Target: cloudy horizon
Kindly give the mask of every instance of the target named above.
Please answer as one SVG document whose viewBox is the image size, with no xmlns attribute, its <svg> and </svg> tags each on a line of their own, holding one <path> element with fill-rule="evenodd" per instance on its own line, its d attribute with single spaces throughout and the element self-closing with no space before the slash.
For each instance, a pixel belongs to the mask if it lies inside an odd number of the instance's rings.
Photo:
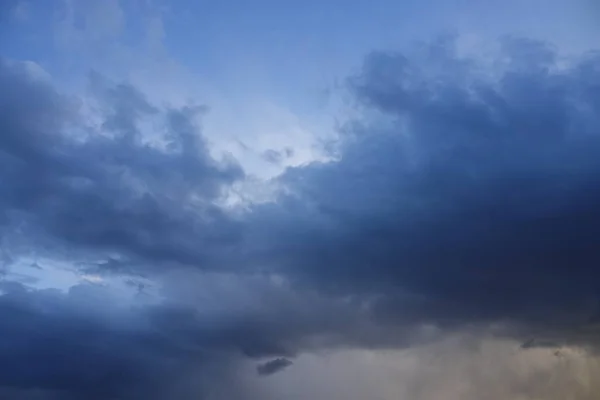
<svg viewBox="0 0 600 400">
<path fill-rule="evenodd" d="M 600 395 L 600 269 L 600 156 L 600 8 L 592 0 L 471 1 L 467 0 L 283 2 L 279 1 L 101 0 L 9 1 L 0 3 L 0 344 L 0 398 L 9 400 L 132 399 L 289 399 L 472 400 L 597 399 Z"/>
</svg>

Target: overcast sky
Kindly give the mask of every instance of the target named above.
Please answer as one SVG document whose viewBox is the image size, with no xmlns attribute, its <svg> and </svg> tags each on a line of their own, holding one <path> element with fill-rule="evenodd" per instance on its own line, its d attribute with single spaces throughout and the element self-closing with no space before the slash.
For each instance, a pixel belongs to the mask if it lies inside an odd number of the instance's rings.
<svg viewBox="0 0 600 400">
<path fill-rule="evenodd" d="M 600 397 L 600 132 L 600 31 L 600 8 L 594 0 L 340 0 L 295 2 L 282 0 L 48 0 L 4 0 L 0 6 L 0 398 L 11 400 L 131 399 L 458 400 L 596 399 Z"/>
</svg>

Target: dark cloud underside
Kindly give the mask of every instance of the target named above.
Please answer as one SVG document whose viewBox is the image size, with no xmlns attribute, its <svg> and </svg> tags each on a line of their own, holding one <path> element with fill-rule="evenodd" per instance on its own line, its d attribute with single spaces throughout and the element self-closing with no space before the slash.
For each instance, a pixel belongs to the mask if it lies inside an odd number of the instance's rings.
<svg viewBox="0 0 600 400">
<path fill-rule="evenodd" d="M 283 358 L 279 358 L 272 360 L 258 366 L 257 371 L 259 374 L 264 376 L 271 375 L 280 371 L 292 365 L 292 363 L 290 360 Z"/>
<path fill-rule="evenodd" d="M 163 304 L 119 305 L 97 285 L 78 285 L 67 292 L 37 290 L 4 280 L 0 289 L 0 396 L 17 399 L 120 398 L 169 398 L 178 389 L 195 399 L 221 383 L 229 368 L 243 357 L 276 357 L 258 367 L 259 374 L 270 375 L 291 365 L 289 358 L 314 347 L 411 345 L 415 329 L 426 323 L 445 328 L 462 328 L 506 321 L 529 333 L 539 331 L 595 345 L 594 324 L 600 312 L 600 56 L 592 53 L 559 68 L 557 52 L 545 44 L 513 39 L 505 40 L 493 69 L 475 59 L 458 56 L 451 41 L 443 40 L 405 54 L 381 52 L 368 56 L 361 72 L 347 83 L 358 110 L 341 132 L 338 161 L 291 168 L 275 182 L 286 188 L 272 203 L 256 205 L 234 216 L 219 205 L 233 185 L 246 177 L 235 161 L 213 159 L 196 120 L 205 109 L 191 106 L 176 109 L 152 104 L 134 87 L 92 77 L 91 97 L 99 114 L 90 118 L 75 99 L 61 95 L 28 63 L 0 62 L 0 225 L 7 266 L 22 256 L 73 257 L 100 272 L 118 274 L 123 266 L 164 283 Z M 226 293 L 211 304 L 197 293 L 197 271 L 227 275 Z M 160 138 L 148 138 L 147 126 L 159 126 Z M 168 286 L 165 274 L 180 270 L 182 275 Z M 275 163 L 283 155 L 264 154 Z"/>
<path fill-rule="evenodd" d="M 341 161 L 290 170 L 282 180 L 293 194 L 281 200 L 280 205 L 257 210 L 259 218 L 272 218 L 277 234 L 269 237 L 270 253 L 285 270 L 305 283 L 343 292 L 380 295 L 376 315 L 400 322 L 478 323 L 504 320 L 531 325 L 585 323 L 599 312 L 600 210 L 600 58 L 592 52 L 566 67 L 557 68 L 557 54 L 548 45 L 510 38 L 504 42 L 497 70 L 492 74 L 475 60 L 457 57 L 452 42 L 442 41 L 418 50 L 415 54 L 375 53 L 367 58 L 363 72 L 349 81 L 358 103 L 370 117 L 350 123 L 340 150 Z"/>
</svg>

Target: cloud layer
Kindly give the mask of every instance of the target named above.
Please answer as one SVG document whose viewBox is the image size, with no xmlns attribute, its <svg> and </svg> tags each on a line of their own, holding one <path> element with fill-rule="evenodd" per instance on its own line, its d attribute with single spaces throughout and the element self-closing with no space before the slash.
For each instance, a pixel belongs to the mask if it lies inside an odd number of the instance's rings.
<svg viewBox="0 0 600 400">
<path fill-rule="evenodd" d="M 204 107 L 153 104 L 136 87 L 91 75 L 88 95 L 76 98 L 59 92 L 38 65 L 4 60 L 0 63 L 0 219 L 6 273 L 23 268 L 19 260 L 34 257 L 72 263 L 72 269 L 105 277 L 147 277 L 158 289 L 152 300 L 119 300 L 106 286 L 91 283 L 74 286 L 66 292 L 40 289 L 5 278 L 0 289 L 0 385 L 10 398 L 251 398 L 279 376 L 293 373 L 297 365 L 287 358 L 328 350 L 342 352 L 365 348 L 403 349 L 446 338 L 449 334 L 496 335 L 514 343 L 534 335 L 590 353 L 597 349 L 596 324 L 600 311 L 597 238 L 600 233 L 600 160 L 600 57 L 592 52 L 566 61 L 548 44 L 519 39 L 504 39 L 493 61 L 459 55 L 453 40 L 444 38 L 406 53 L 376 52 L 367 57 L 361 72 L 346 82 L 356 112 L 341 129 L 339 141 L 331 144 L 334 160 L 293 167 L 271 182 L 278 192 L 269 202 L 227 206 L 238 185 L 251 180 L 234 159 L 215 159 L 200 127 Z M 249 357 L 260 361 L 247 393 L 240 372 Z M 528 385 L 507 372 L 506 385 Z M 417 391 L 406 394 L 409 399 L 434 398 Z M 515 393 L 533 396 L 541 392 L 515 388 Z M 480 347 L 460 353 L 479 358 Z"/>
<path fill-rule="evenodd" d="M 273 206 L 267 206 L 258 217 L 271 219 L 278 232 L 267 240 L 280 266 L 294 278 L 336 292 L 375 295 L 374 314 L 400 323 L 427 322 L 455 324 L 506 322 L 547 328 L 551 325 L 586 323 L 597 316 L 599 295 L 596 282 L 598 254 L 596 243 L 599 223 L 598 185 L 600 138 L 597 131 L 600 106 L 600 59 L 593 53 L 559 67 L 556 51 L 542 43 L 513 39 L 504 40 L 493 71 L 474 59 L 457 56 L 452 40 L 443 39 L 409 54 L 374 53 L 367 59 L 362 73 L 350 80 L 350 87 L 365 117 L 349 123 L 339 150 L 340 161 L 289 170 L 282 179 L 291 194 Z"/>
</svg>

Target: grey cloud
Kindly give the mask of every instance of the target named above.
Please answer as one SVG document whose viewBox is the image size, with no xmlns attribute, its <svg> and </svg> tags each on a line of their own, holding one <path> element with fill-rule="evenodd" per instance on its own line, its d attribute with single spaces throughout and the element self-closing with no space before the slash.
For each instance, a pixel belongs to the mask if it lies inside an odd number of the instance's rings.
<svg viewBox="0 0 600 400">
<path fill-rule="evenodd" d="M 242 357 L 281 357 L 258 368 L 267 372 L 280 369 L 290 357 L 315 348 L 405 346 L 414 343 L 424 323 L 445 331 L 495 323 L 509 323 L 512 335 L 563 334 L 586 343 L 595 343 L 594 316 L 600 314 L 597 237 L 600 233 L 600 157 L 600 58 L 592 53 L 559 70 L 554 50 L 546 45 L 513 39 L 506 41 L 496 76 L 486 75 L 477 60 L 458 57 L 447 39 L 410 54 L 376 53 L 367 58 L 363 71 L 348 84 L 366 118 L 349 121 L 338 144 L 340 160 L 289 169 L 278 182 L 287 189 L 274 203 L 253 206 L 235 219 L 216 204 L 228 187 L 245 177 L 237 163 L 213 160 L 194 120 L 203 108 L 170 109 L 150 103 L 136 88 L 92 77 L 92 91 L 101 113 L 100 128 L 89 125 L 74 103 L 18 63 L 0 62 L 0 203 L 2 235 L 11 258 L 30 253 L 83 254 L 82 270 L 157 274 L 176 266 L 213 267 L 213 273 L 234 276 L 231 290 L 216 294 L 211 309 L 190 270 L 180 269 L 182 275 L 171 283 L 161 274 L 163 304 L 126 309 L 109 302 L 110 297 L 96 286 L 77 286 L 66 295 L 55 291 L 34 291 L 17 282 L 2 282 L 0 300 L 0 393 L 34 399 L 40 389 L 47 398 L 111 398 L 168 398 L 182 379 L 219 375 Z M 147 120 L 160 121 L 165 148 L 145 144 L 141 126 Z M 201 396 L 205 387 L 189 390 Z M 270 282 L 274 275 L 286 284 Z"/>
<path fill-rule="evenodd" d="M 114 297 L 109 288 L 91 284 L 74 285 L 66 294 L 55 289 L 33 290 L 20 283 L 4 281 L 0 283 L 0 310 L 2 343 L 0 350 L 0 394 L 5 390 L 16 398 L 65 399 L 148 398 L 214 399 L 210 395 L 237 380 L 236 369 L 245 359 L 276 358 L 257 366 L 259 375 L 270 375 L 291 365 L 290 357 L 308 349 L 351 342 L 359 333 L 357 320 L 352 320 L 352 307 L 333 307 L 324 299 L 320 301 L 307 294 L 288 295 L 282 290 L 269 295 L 268 290 L 253 292 L 262 306 L 259 310 L 246 301 L 249 310 L 243 311 L 231 306 L 212 313 L 208 307 L 171 296 L 160 304 L 127 303 Z M 228 398 L 253 399 L 252 394 L 230 387 Z M 346 330 L 348 335 L 345 339 L 339 335 Z"/>
<path fill-rule="evenodd" d="M 0 65 L 0 149 L 0 207 L 5 218 L 2 222 L 3 253 L 17 274 L 21 256 L 65 258 L 84 273 L 159 275 L 179 264 L 200 268 L 213 264 L 240 240 L 241 226 L 215 204 L 227 186 L 245 176 L 236 163 L 214 161 L 193 119 L 203 108 L 164 109 L 149 103 L 136 89 L 125 84 L 113 84 L 93 75 L 91 92 L 102 117 L 99 132 L 77 108 L 75 100 L 61 95 L 42 77 L 36 76 L 24 64 L 4 61 Z M 333 323 L 327 302 L 320 303 L 306 298 L 287 299 L 279 289 L 276 302 L 268 307 L 222 309 L 207 315 L 198 310 L 198 302 L 176 300 L 185 282 L 191 280 L 188 271 L 162 305 L 137 308 L 117 307 L 104 289 L 91 285 L 74 287 L 65 295 L 58 291 L 40 291 L 3 279 L 0 289 L 1 334 L 4 344 L 0 349 L 0 387 L 14 397 L 71 398 L 169 398 L 184 377 L 198 374 L 206 377 L 240 357 L 293 356 L 310 337 L 352 322 L 348 310 Z M 142 142 L 139 124 L 153 118 L 163 124 L 165 149 Z M 206 388 L 192 385 L 195 398 Z M 312 313 L 305 306 L 321 308 L 322 313 Z"/>
<path fill-rule="evenodd" d="M 265 151 L 262 156 L 267 162 L 275 164 L 279 164 L 282 160 L 283 157 L 281 153 L 275 150 L 271 149 L 268 149 L 270 150 Z"/>
<path fill-rule="evenodd" d="M 600 260 L 598 249 L 600 154 L 600 59 L 596 53 L 586 54 L 562 69 L 557 66 L 558 54 L 546 44 L 510 38 L 505 40 L 493 75 L 475 59 L 461 58 L 454 52 L 452 40 L 445 39 L 408 54 L 379 52 L 367 58 L 363 71 L 348 83 L 367 119 L 349 121 L 340 147 L 341 161 L 290 169 L 281 182 L 289 189 L 276 205 L 256 207 L 255 220 L 269 220 L 271 229 L 254 242 L 259 257 L 303 284 L 317 286 L 332 293 L 374 296 L 373 317 L 382 324 L 409 324 L 432 323 L 451 328 L 466 324 L 512 323 L 526 330 L 562 330 L 585 324 L 600 311 L 597 264 Z"/>
<path fill-rule="evenodd" d="M 97 76 L 92 76 L 91 95 L 100 113 L 100 127 L 93 126 L 77 106 L 77 100 L 60 95 L 30 64 L 1 60 L 0 65 L 0 205 L 2 247 L 8 273 L 0 285 L 0 311 L 2 344 L 0 348 L 0 392 L 12 398 L 70 399 L 155 398 L 203 398 L 206 383 L 195 375 L 208 376 L 244 352 L 263 354 L 263 350 L 253 350 L 253 332 L 244 335 L 244 325 L 223 325 L 214 320 L 210 329 L 184 306 L 117 306 L 105 289 L 91 285 L 72 287 L 67 295 L 54 290 L 33 290 L 21 283 L 6 281 L 18 277 L 21 256 L 66 259 L 84 272 L 144 275 L 162 270 L 158 266 L 182 264 L 204 267 L 237 240 L 237 225 L 216 204 L 228 186 L 245 175 L 236 162 L 213 160 L 195 121 L 202 108 L 189 106 L 178 109 L 154 106 L 131 85 L 110 83 Z M 146 143 L 139 126 L 150 119 L 162 128 L 163 147 Z"/>
<path fill-rule="evenodd" d="M 95 132 L 93 127 L 81 123 L 82 118 L 72 101 L 61 96 L 48 84 L 33 77 L 18 63 L 2 62 L 0 76 L 2 114 L 0 118 L 0 127 L 4 133 L 0 139 L 1 152 L 0 157 L 2 186 L 0 190 L 0 205 L 8 218 L 6 230 L 14 230 L 15 223 L 28 230 L 26 237 L 53 237 L 97 250 L 118 251 L 130 256 L 191 264 L 201 264 L 210 258 L 208 245 L 228 243 L 235 239 L 234 223 L 214 204 L 227 185 L 243 177 L 243 170 L 232 161 L 220 162 L 212 158 L 194 121 L 199 108 L 160 109 L 150 104 L 136 89 L 125 84 L 115 85 L 94 77 L 94 90 L 102 111 L 102 135 Z M 167 149 L 150 146 L 142 140 L 138 126 L 147 117 L 158 117 L 164 129 Z M 82 131 L 91 131 L 83 141 L 75 136 Z"/>
<path fill-rule="evenodd" d="M 59 392 L 58 398 L 106 398 L 146 388 L 159 378 L 166 379 L 168 358 L 169 353 L 156 345 L 150 346 L 151 331 L 143 331 L 131 321 L 116 323 L 119 318 L 126 318 L 127 314 L 120 313 L 109 304 L 92 304 L 97 300 L 107 300 L 99 294 L 89 293 L 83 288 L 75 288 L 68 296 L 52 291 L 31 292 L 24 288 L 14 285 L 0 297 L 0 311 L 4 322 L 2 326 L 3 345 L 0 350 L 2 360 L 0 385 L 24 391 Z M 94 307 L 104 306 L 106 312 L 115 314 L 103 317 L 113 321 L 114 327 L 95 312 Z"/>
<path fill-rule="evenodd" d="M 257 369 L 258 374 L 264 376 L 271 375 L 280 371 L 292 365 L 293 362 L 285 358 L 278 358 L 269 361 L 259 365 Z"/>
<path fill-rule="evenodd" d="M 536 340 L 536 338 L 533 338 L 523 343 L 519 346 L 523 349 L 540 348 L 553 348 L 557 349 L 561 347 L 558 343 L 547 341 L 541 340 L 543 341 Z"/>
<path fill-rule="evenodd" d="M 266 150 L 262 155 L 263 159 L 268 162 L 274 164 L 279 164 L 287 158 L 293 157 L 294 153 L 293 149 L 288 147 L 281 151 L 277 151 L 272 149 Z"/>
<path fill-rule="evenodd" d="M 15 398 L 37 395 L 41 398 L 77 399 L 138 398 L 165 399 L 179 392 L 179 398 L 203 398 L 205 392 L 213 389 L 216 384 L 203 380 L 215 371 L 226 370 L 226 365 L 241 357 L 241 346 L 252 341 L 258 344 L 260 332 L 244 331 L 242 326 L 230 325 L 217 320 L 199 319 L 199 314 L 189 309 L 168 305 L 124 305 L 116 303 L 108 289 L 93 285 L 74 286 L 67 294 L 52 290 L 31 290 L 16 282 L 4 282 L 0 287 L 0 315 L 3 321 L 0 331 L 3 339 L 0 348 L 0 387 L 15 392 Z M 195 380 L 203 382 L 188 392 L 179 390 Z"/>
</svg>

